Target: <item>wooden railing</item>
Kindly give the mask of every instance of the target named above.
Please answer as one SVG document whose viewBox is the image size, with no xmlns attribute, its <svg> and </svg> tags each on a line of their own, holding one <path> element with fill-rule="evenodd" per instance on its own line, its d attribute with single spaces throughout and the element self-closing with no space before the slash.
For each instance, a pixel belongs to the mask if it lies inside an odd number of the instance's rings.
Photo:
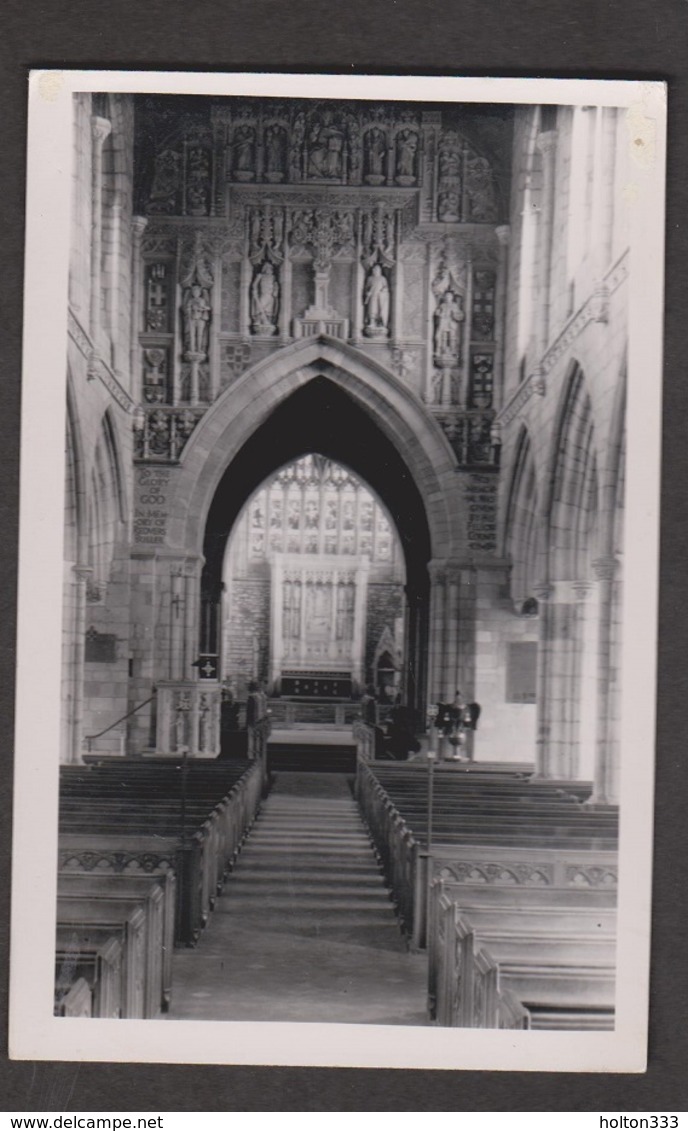
<svg viewBox="0 0 688 1131">
<path fill-rule="evenodd" d="M 386 879 L 391 889 L 396 908 L 402 927 L 409 936 L 413 936 L 415 907 L 417 899 L 416 891 L 420 846 L 413 834 L 364 760 L 358 759 L 355 789 L 357 800 L 382 864 Z M 375 729 L 362 723 L 370 732 Z"/>
</svg>

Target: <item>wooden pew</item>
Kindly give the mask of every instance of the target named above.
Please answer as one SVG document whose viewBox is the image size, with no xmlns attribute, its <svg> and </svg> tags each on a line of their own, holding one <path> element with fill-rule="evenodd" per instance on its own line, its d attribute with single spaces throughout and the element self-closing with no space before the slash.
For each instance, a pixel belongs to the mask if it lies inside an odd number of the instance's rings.
<svg viewBox="0 0 688 1131">
<path fill-rule="evenodd" d="M 439 951 L 441 962 L 438 971 L 438 990 L 431 1014 L 439 1025 L 455 1027 L 517 1029 L 530 1029 L 530 1015 L 514 994 L 499 985 L 498 966 L 487 949 L 478 946 L 470 923 L 461 916 L 455 903 L 443 895 L 439 901 Z"/>
<path fill-rule="evenodd" d="M 453 998 L 463 990 L 452 985 L 452 979 L 460 976 L 460 949 L 463 936 L 470 933 L 474 946 L 486 949 L 499 968 L 498 988 L 510 990 L 531 1013 L 543 1017 L 545 1011 L 560 1018 L 558 1027 L 608 1028 L 614 1007 L 615 960 L 615 919 L 614 892 L 600 890 L 536 888 L 519 890 L 455 883 L 436 878 L 431 891 L 428 997 L 429 1014 L 442 1018 L 463 1016 Z"/>
<path fill-rule="evenodd" d="M 87 939 L 84 934 L 73 929 L 58 927 L 56 945 L 55 1015 L 64 1017 L 63 1002 L 79 979 L 87 981 L 91 995 L 91 1013 L 94 1017 L 117 1019 L 123 1015 L 122 980 L 122 940 L 105 932 L 96 932 L 89 930 Z"/>
<path fill-rule="evenodd" d="M 87 980 L 80 976 L 61 998 L 56 1008 L 57 1016 L 84 1018 L 93 1016 L 92 1009 L 92 992 Z"/>
<path fill-rule="evenodd" d="M 101 943 L 112 936 L 121 941 L 123 950 L 122 975 L 123 979 L 122 1014 L 125 1018 L 143 1018 L 145 1014 L 146 961 L 147 957 L 147 917 L 145 907 L 138 902 L 102 901 L 97 904 L 88 900 L 58 899 L 57 914 L 58 931 L 67 931 L 88 943 Z"/>
<path fill-rule="evenodd" d="M 151 920 L 161 917 L 160 929 L 155 922 L 149 922 L 149 929 L 161 937 L 160 974 L 156 994 L 155 975 L 149 975 L 149 998 L 147 1004 L 147 1016 L 153 1016 L 160 1010 L 167 1012 L 171 1001 L 176 896 L 176 878 L 173 872 L 160 873 L 155 876 L 108 875 L 105 885 L 102 877 L 92 874 L 63 872 L 58 874 L 58 898 L 67 897 L 87 898 L 95 900 L 110 899 L 130 900 L 151 898 L 148 913 Z M 160 893 L 160 907 L 156 892 L 156 888 Z"/>
<path fill-rule="evenodd" d="M 177 902 L 175 938 L 179 945 L 193 945 L 207 921 L 214 899 L 237 855 L 258 809 L 262 792 L 262 768 L 258 762 L 204 766 L 189 773 L 189 779 L 203 785 L 205 801 L 187 800 L 185 830 L 182 837 L 177 795 L 140 805 L 134 797 L 145 791 L 161 794 L 167 788 L 179 789 L 180 779 L 175 766 L 117 760 L 117 765 L 78 767 L 65 767 L 61 779 L 62 807 L 59 852 L 60 869 L 71 871 L 153 874 L 172 872 L 177 876 Z M 217 790 L 233 782 L 228 794 L 218 799 Z M 82 793 L 78 802 L 74 799 L 74 787 Z M 209 796 L 215 803 L 209 815 Z"/>
<path fill-rule="evenodd" d="M 444 867 L 462 866 L 473 854 L 481 880 L 489 881 L 494 872 L 507 874 L 510 883 L 554 882 L 554 871 L 569 870 L 567 884 L 616 881 L 617 810 L 588 811 L 581 805 L 579 797 L 560 788 L 560 783 L 528 782 L 514 773 L 457 775 L 452 769 L 436 773 L 433 812 L 433 841 L 430 855 L 427 850 L 427 768 L 420 766 L 358 764 L 357 796 L 391 888 L 402 924 L 416 950 L 426 943 L 427 891 L 438 862 Z M 393 790 L 394 800 L 382 784 Z"/>
</svg>

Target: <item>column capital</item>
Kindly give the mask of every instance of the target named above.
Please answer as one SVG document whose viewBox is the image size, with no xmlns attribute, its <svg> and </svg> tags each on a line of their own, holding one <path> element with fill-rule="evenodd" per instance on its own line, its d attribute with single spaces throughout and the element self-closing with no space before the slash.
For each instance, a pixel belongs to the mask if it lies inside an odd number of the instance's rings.
<svg viewBox="0 0 688 1131">
<path fill-rule="evenodd" d="M 433 559 L 428 564 L 428 572 L 432 583 L 444 583 L 446 576 L 447 561 L 439 559 Z"/>
<path fill-rule="evenodd" d="M 593 560 L 592 566 L 596 579 L 602 581 L 611 581 L 619 567 L 619 562 L 613 556 L 603 557 Z"/>
<path fill-rule="evenodd" d="M 544 155 L 551 153 L 555 149 L 558 138 L 558 130 L 549 130 L 538 134 L 536 141 L 537 149 Z"/>
<path fill-rule="evenodd" d="M 549 600 L 554 596 L 555 590 L 554 585 L 547 581 L 542 581 L 537 583 L 536 583 L 530 587 L 533 595 L 539 603 L 545 601 Z"/>
<path fill-rule="evenodd" d="M 96 116 L 91 116 L 91 129 L 93 141 L 98 145 L 102 145 L 111 132 L 112 128 L 111 122 L 108 119 Z"/>
<path fill-rule="evenodd" d="M 499 243 L 501 247 L 506 247 L 510 244 L 511 228 L 510 224 L 498 225 L 494 230 Z"/>
<path fill-rule="evenodd" d="M 138 215 L 136 215 L 131 218 L 132 232 L 135 239 L 140 240 L 149 222 L 147 217 Z"/>
<path fill-rule="evenodd" d="M 89 580 L 93 573 L 93 567 L 89 565 L 81 563 L 77 563 L 72 566 L 73 572 L 79 580 L 85 582 Z"/>
</svg>

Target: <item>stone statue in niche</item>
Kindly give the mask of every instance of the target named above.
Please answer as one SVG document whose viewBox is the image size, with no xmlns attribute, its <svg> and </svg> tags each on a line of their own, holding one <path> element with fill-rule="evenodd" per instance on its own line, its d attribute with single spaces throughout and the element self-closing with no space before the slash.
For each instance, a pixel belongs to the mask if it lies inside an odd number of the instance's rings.
<svg viewBox="0 0 688 1131">
<path fill-rule="evenodd" d="M 253 128 L 247 125 L 243 125 L 236 128 L 233 139 L 233 172 L 236 179 L 242 181 L 252 180 L 255 174 L 255 134 Z"/>
<path fill-rule="evenodd" d="M 466 192 L 468 200 L 469 219 L 480 222 L 490 222 L 496 220 L 497 216 L 493 178 L 489 162 L 485 158 L 478 156 L 472 156 L 467 163 L 466 172 Z"/>
<path fill-rule="evenodd" d="M 438 159 L 438 221 L 448 223 L 460 222 L 462 216 L 462 140 L 455 131 L 449 130 L 444 132 L 441 138 Z"/>
<path fill-rule="evenodd" d="M 176 206 L 176 200 L 181 181 L 181 154 L 171 149 L 163 149 L 156 157 L 154 175 L 147 209 L 148 213 L 174 213 Z"/>
<path fill-rule="evenodd" d="M 365 179 L 367 183 L 375 185 L 382 184 L 385 179 L 385 162 L 387 147 L 384 131 L 376 127 L 368 132 L 365 136 Z"/>
<path fill-rule="evenodd" d="M 460 198 L 458 193 L 453 190 L 447 190 L 440 193 L 438 199 L 438 221 L 446 223 L 452 223 L 459 222 L 460 218 Z"/>
<path fill-rule="evenodd" d="M 388 282 L 379 263 L 375 263 L 367 277 L 364 295 L 365 318 L 364 333 L 369 337 L 387 337 L 389 328 L 390 294 Z"/>
<path fill-rule="evenodd" d="M 442 180 L 450 180 L 458 182 L 460 178 L 460 169 L 461 157 L 459 148 L 460 144 L 458 137 L 453 133 L 449 132 L 446 136 L 443 146 L 440 150 L 438 163 L 439 165 L 439 175 Z"/>
<path fill-rule="evenodd" d="M 286 150 L 286 133 L 278 124 L 271 124 L 265 132 L 265 176 L 268 181 L 274 183 L 281 182 L 284 177 Z"/>
<path fill-rule="evenodd" d="M 252 329 L 255 334 L 270 335 L 277 332 L 277 320 L 279 304 L 279 284 L 275 274 L 273 265 L 267 260 L 256 275 L 251 288 L 251 309 Z"/>
<path fill-rule="evenodd" d="M 289 171 L 291 180 L 297 181 L 301 180 L 303 172 L 302 161 L 306 130 L 306 121 L 304 112 L 300 111 L 295 117 L 291 131 L 289 159 Z"/>
<path fill-rule="evenodd" d="M 144 354 L 147 364 L 144 377 L 144 398 L 147 403 L 165 403 L 167 399 L 167 382 L 166 371 L 167 355 L 165 350 L 161 348 L 152 348 L 145 350 Z"/>
<path fill-rule="evenodd" d="M 309 141 L 308 175 L 320 179 L 341 179 L 343 175 L 343 154 L 345 139 L 344 133 L 335 122 L 334 117 L 331 111 L 324 111 L 320 120 L 314 123 L 310 132 Z"/>
<path fill-rule="evenodd" d="M 188 354 L 197 355 L 201 358 L 205 356 L 207 349 L 207 334 L 210 318 L 211 306 L 208 300 L 208 293 L 197 281 L 188 288 L 183 308 L 186 349 Z"/>
<path fill-rule="evenodd" d="M 396 182 L 402 185 L 410 185 L 416 181 L 416 155 L 418 147 L 418 136 L 416 132 L 410 129 L 405 129 L 398 133 L 396 147 L 397 154 L 396 171 Z"/>
<path fill-rule="evenodd" d="M 202 146 L 194 146 L 188 150 L 186 199 L 187 211 L 190 215 L 207 215 L 210 183 L 210 155 Z"/>
<path fill-rule="evenodd" d="M 436 309 L 434 319 L 434 352 L 437 363 L 442 365 L 451 364 L 455 365 L 459 364 L 462 340 L 462 324 L 465 318 L 462 299 L 448 288 L 441 296 Z"/>
</svg>

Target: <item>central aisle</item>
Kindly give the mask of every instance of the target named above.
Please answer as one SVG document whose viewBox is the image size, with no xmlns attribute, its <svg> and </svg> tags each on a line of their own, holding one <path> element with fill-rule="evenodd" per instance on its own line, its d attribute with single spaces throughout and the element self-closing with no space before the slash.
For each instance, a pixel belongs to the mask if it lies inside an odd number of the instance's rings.
<svg viewBox="0 0 688 1131">
<path fill-rule="evenodd" d="M 426 957 L 408 953 L 367 835 L 344 775 L 332 773 L 278 773 L 272 790 L 215 907 L 208 926 L 195 950 L 175 951 L 171 1019 L 399 1024 L 425 1025 Z"/>
</svg>

